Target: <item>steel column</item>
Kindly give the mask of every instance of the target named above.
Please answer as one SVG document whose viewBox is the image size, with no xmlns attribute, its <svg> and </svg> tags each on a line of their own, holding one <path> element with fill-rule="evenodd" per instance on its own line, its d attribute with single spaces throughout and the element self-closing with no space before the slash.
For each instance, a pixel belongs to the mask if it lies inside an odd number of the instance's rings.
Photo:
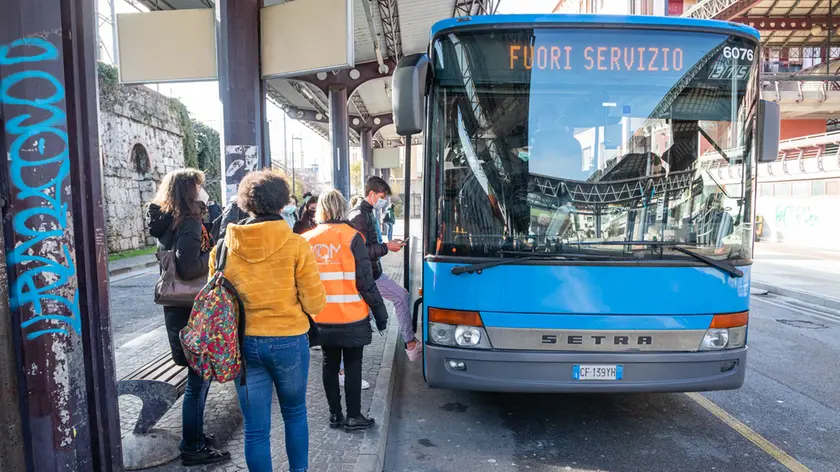
<svg viewBox="0 0 840 472">
<path fill-rule="evenodd" d="M 404 186 L 403 191 L 404 195 L 403 202 L 404 232 L 404 240 L 407 244 L 404 248 L 404 272 L 404 285 L 405 289 L 410 291 L 410 277 L 411 273 L 410 262 L 411 249 L 410 244 L 411 239 L 410 234 L 410 217 L 411 195 L 410 191 L 411 173 L 411 153 L 412 147 L 410 134 L 406 138 L 406 144 L 404 148 Z"/>
<path fill-rule="evenodd" d="M 373 143 L 373 136 L 372 129 L 366 128 L 360 132 L 360 139 L 362 158 L 362 186 L 364 186 L 365 181 L 372 175 Z"/>
<path fill-rule="evenodd" d="M 341 192 L 346 198 L 350 198 L 349 155 L 349 131 L 347 101 L 347 88 L 342 86 L 335 86 L 329 88 L 330 138 L 333 166 L 333 186 Z"/>
<path fill-rule="evenodd" d="M 3 463 L 2 470 L 97 471 L 122 471 L 120 434 L 109 310 L 106 235 L 102 200 L 98 121 L 95 8 L 93 0 L 5 0 L 0 17 L 0 119 L 4 135 L 0 142 L 6 158 L 0 166 L 0 199 L 9 203 L 2 207 L 5 271 L 0 280 L 0 296 L 8 296 L 17 379 L 3 379 L 0 384 L 8 387 L 10 381 L 18 381 L 18 397 L 10 400 L 7 388 L 0 389 L 3 404 L 18 404 L 23 435 L 7 446 L 19 445 L 26 460 L 25 469 Z"/>
<path fill-rule="evenodd" d="M 225 149 L 222 165 L 225 182 L 225 193 L 227 197 L 235 193 L 239 183 L 247 172 L 259 168 L 270 168 L 270 155 L 264 144 L 267 140 L 266 101 L 265 85 L 260 76 L 260 14 L 261 0 L 220 0 L 216 2 L 221 18 L 219 33 L 219 83 L 223 112 Z"/>
</svg>

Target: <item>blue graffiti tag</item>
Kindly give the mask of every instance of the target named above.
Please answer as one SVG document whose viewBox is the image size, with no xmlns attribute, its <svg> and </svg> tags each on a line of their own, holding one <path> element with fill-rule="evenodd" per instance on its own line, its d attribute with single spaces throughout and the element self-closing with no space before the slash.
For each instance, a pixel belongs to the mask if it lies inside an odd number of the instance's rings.
<svg viewBox="0 0 840 472">
<path fill-rule="evenodd" d="M 16 137 L 9 148 L 10 180 L 17 192 L 15 198 L 19 201 L 30 199 L 28 207 L 16 213 L 12 220 L 13 230 L 22 239 L 7 257 L 7 266 L 18 266 L 19 273 L 11 286 L 10 304 L 13 311 L 31 304 L 33 316 L 21 323 L 21 328 L 26 329 L 40 322 L 52 322 L 53 327 L 27 333 L 27 339 L 34 339 L 46 334 L 80 332 L 81 326 L 74 254 L 65 242 L 68 225 L 68 205 L 63 200 L 64 186 L 70 170 L 69 145 L 66 129 L 66 113 L 61 107 L 65 94 L 63 84 L 50 73 L 40 70 L 24 70 L 0 77 L 0 103 L 20 107 L 20 114 L 8 117 L 5 126 L 7 133 Z M 53 44 L 40 38 L 23 38 L 0 47 L 0 66 L 58 60 L 59 52 Z M 49 96 L 31 99 L 13 96 L 11 88 L 25 81 L 27 90 L 54 90 Z M 34 55 L 12 55 L 13 49 L 35 48 L 41 52 Z M 46 156 L 47 151 L 56 148 L 55 143 L 62 149 L 55 156 Z M 44 118 L 37 122 L 33 116 Z"/>
</svg>

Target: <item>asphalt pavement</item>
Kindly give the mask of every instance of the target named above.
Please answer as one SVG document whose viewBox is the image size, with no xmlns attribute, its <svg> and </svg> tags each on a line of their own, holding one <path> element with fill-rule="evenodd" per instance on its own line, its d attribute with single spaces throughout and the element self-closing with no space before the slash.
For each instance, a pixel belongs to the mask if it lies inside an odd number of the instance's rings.
<svg viewBox="0 0 840 472">
<path fill-rule="evenodd" d="M 159 275 L 157 267 L 134 271 L 121 275 L 111 276 L 109 286 L 111 305 L 111 321 L 115 349 L 140 336 L 151 332 L 164 324 L 164 317 L 162 308 L 154 303 L 153 290 Z"/>
<path fill-rule="evenodd" d="M 840 315 L 835 311 L 770 294 L 752 298 L 747 381 L 740 390 L 699 394 L 541 395 L 478 393 L 429 389 L 423 381 L 421 364 L 399 359 L 395 395 L 385 466 L 386 472 L 419 471 L 579 471 L 639 472 L 678 471 L 840 471 L 840 383 L 836 376 L 840 347 Z"/>
</svg>

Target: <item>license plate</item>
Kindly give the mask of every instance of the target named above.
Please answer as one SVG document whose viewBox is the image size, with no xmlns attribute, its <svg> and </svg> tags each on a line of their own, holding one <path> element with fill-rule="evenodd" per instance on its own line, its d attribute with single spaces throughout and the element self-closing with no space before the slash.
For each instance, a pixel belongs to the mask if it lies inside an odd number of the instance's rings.
<svg viewBox="0 0 840 472">
<path fill-rule="evenodd" d="M 621 380 L 623 376 L 623 365 L 573 365 L 573 380 Z"/>
</svg>

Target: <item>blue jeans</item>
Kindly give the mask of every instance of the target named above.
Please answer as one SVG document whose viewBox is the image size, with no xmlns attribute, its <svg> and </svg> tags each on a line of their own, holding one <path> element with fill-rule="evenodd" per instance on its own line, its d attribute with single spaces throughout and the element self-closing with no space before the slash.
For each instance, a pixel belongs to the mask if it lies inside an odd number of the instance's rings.
<svg viewBox="0 0 840 472">
<path fill-rule="evenodd" d="M 204 442 L 203 423 L 206 400 L 211 381 L 206 381 L 197 373 L 192 368 L 188 368 L 188 375 L 182 407 L 182 439 L 180 447 L 182 451 L 190 451 L 195 452 L 203 449 L 205 445 Z"/>
<path fill-rule="evenodd" d="M 241 386 L 237 378 L 238 397 L 244 420 L 246 463 L 250 472 L 273 472 L 270 445 L 272 392 L 276 389 L 285 428 L 285 444 L 291 472 L 307 471 L 308 465 L 309 436 L 306 403 L 306 396 L 310 355 L 308 337 L 304 334 L 299 336 L 279 337 L 246 336 L 242 350 L 246 371 L 246 386 Z"/>
</svg>

